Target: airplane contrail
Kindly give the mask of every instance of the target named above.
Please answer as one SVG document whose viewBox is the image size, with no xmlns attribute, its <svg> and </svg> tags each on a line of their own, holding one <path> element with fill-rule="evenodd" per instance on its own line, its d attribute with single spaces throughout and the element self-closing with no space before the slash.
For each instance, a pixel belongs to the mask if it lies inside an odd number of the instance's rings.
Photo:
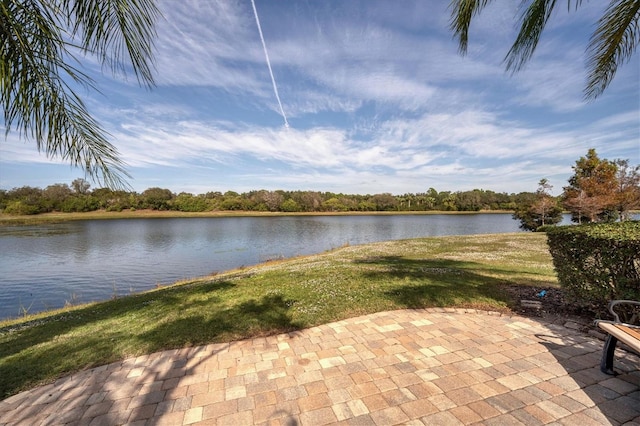
<svg viewBox="0 0 640 426">
<path fill-rule="evenodd" d="M 280 99 L 276 82 L 272 69 L 266 45 L 259 19 L 258 14 L 254 0 L 251 0 L 256 21 L 265 56 L 271 79 L 273 85 L 274 93 L 278 103 L 284 122 L 285 127 L 289 129 L 289 124 L 286 116 Z"/>
</svg>

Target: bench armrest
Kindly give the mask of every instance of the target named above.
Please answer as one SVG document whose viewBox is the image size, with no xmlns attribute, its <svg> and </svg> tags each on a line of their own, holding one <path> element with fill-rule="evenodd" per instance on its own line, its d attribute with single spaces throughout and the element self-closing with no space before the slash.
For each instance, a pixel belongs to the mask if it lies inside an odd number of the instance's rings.
<svg viewBox="0 0 640 426">
<path fill-rule="evenodd" d="M 620 304 L 626 304 L 640 306 L 640 302 L 639 301 L 627 300 L 614 300 L 609 303 L 609 304 L 608 308 L 614 318 L 614 322 L 619 323 L 621 323 L 620 319 L 617 313 L 615 312 L 614 307 Z"/>
</svg>

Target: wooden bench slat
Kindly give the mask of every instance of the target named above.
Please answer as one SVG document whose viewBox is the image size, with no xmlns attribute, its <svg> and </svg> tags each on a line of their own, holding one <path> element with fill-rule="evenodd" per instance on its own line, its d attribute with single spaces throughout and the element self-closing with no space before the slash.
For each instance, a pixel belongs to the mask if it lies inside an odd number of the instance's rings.
<svg viewBox="0 0 640 426">
<path fill-rule="evenodd" d="M 608 333 L 612 335 L 632 348 L 640 353 L 640 333 L 636 330 L 630 327 L 620 324 L 616 324 L 603 322 L 599 322 L 597 327 L 599 327 Z"/>
<path fill-rule="evenodd" d="M 621 325 L 620 324 L 619 328 L 623 330 L 628 334 L 629 334 L 640 341 L 640 330 L 627 326 Z"/>
</svg>

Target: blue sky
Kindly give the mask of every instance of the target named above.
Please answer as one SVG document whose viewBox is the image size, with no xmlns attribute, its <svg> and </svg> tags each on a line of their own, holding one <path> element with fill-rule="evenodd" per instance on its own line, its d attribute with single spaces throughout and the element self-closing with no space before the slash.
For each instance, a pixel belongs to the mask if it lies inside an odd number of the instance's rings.
<svg viewBox="0 0 640 426">
<path fill-rule="evenodd" d="M 518 2 L 496 0 L 472 25 L 468 56 L 461 57 L 448 26 L 450 12 L 446 1 L 331 1 L 255 1 L 288 128 L 278 106 L 250 0 L 226 1 L 164 1 L 158 2 L 165 18 L 158 23 L 156 46 L 157 87 L 150 91 L 138 87 L 133 76 L 126 81 L 101 74 L 99 65 L 88 59 L 85 70 L 96 78 L 101 92 L 82 93 L 90 110 L 108 132 L 133 178 L 128 182 L 136 192 L 157 186 L 177 192 L 246 191 L 257 189 L 314 190 L 358 194 L 426 192 L 431 186 L 439 191 L 481 189 L 503 192 L 534 191 L 540 178 L 547 178 L 558 195 L 572 173 L 571 165 L 593 147 L 603 159 L 622 158 L 640 164 L 640 66 L 637 54 L 621 68 L 605 94 L 593 102 L 583 102 L 585 51 L 590 34 L 606 2 L 585 2 L 577 12 L 559 4 L 530 64 L 514 77 L 504 71 L 502 60 L 514 39 Z M 0 188 L 7 189 L 27 185 L 40 187 L 84 177 L 83 172 L 37 152 L 35 143 L 21 140 L 15 132 L 0 143 Z"/>
</svg>

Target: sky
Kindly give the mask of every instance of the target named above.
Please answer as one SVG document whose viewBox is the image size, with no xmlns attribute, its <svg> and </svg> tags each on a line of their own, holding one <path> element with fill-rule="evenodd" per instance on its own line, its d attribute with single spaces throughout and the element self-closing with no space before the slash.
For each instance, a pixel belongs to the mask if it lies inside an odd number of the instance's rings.
<svg viewBox="0 0 640 426">
<path fill-rule="evenodd" d="M 165 0 L 157 2 L 164 16 L 158 23 L 155 43 L 156 87 L 151 90 L 140 88 L 135 77 L 116 78 L 89 57 L 82 68 L 95 79 L 100 92 L 80 91 L 91 113 L 107 131 L 130 175 L 129 186 L 138 193 L 154 186 L 197 195 L 211 191 L 307 190 L 354 194 L 396 194 L 480 189 L 511 193 L 536 190 L 539 180 L 547 178 L 557 196 L 567 184 L 576 160 L 593 147 L 602 159 L 628 159 L 640 165 L 640 64 L 637 53 L 620 68 L 605 94 L 591 102 L 582 101 L 588 40 L 607 2 L 584 2 L 577 11 L 559 4 L 526 68 L 515 75 L 505 72 L 503 59 L 517 33 L 518 1 L 495 1 L 472 22 L 468 55 L 461 56 L 449 27 L 450 11 L 447 1 L 435 0 L 294 0 L 288 1 L 254 0 L 278 94 L 274 90 L 251 0 Z M 0 144 L 0 189 L 26 186 L 41 187 L 85 177 L 83 171 L 37 151 L 35 143 L 11 132 Z"/>
</svg>

